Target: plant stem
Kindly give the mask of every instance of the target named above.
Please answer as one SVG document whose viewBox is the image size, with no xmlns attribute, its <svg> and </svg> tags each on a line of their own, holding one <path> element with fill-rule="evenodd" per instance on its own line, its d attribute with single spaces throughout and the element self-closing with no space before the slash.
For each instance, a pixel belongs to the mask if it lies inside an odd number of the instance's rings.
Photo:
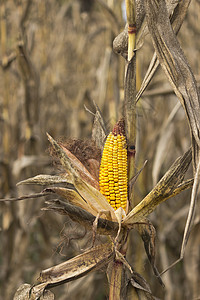
<svg viewBox="0 0 200 300">
<path fill-rule="evenodd" d="M 130 62 L 128 64 L 126 73 L 125 84 L 125 114 L 126 132 L 127 136 L 128 152 L 128 181 L 129 181 L 134 177 L 135 171 L 135 152 L 136 130 L 136 104 L 135 100 L 136 92 L 136 56 L 134 56 Z M 133 196 L 129 199 L 130 209 L 134 207 Z M 133 193 L 130 194 L 133 195 Z"/>
<path fill-rule="evenodd" d="M 111 275 L 109 284 L 110 286 L 109 296 L 109 300 L 120 300 L 121 287 L 122 281 L 123 263 L 118 261 L 114 261 L 112 267 Z"/>
<path fill-rule="evenodd" d="M 136 100 L 135 102 L 136 96 L 136 55 L 133 51 L 135 48 L 136 33 L 135 10 L 135 0 L 126 0 L 126 9 L 128 25 L 128 63 L 126 71 L 125 80 L 124 96 L 125 100 L 125 116 L 126 130 L 128 146 L 128 178 L 129 182 L 133 177 L 135 172 L 135 151 L 136 129 Z M 129 210 L 133 208 L 134 206 L 133 196 L 129 200 Z"/>
<path fill-rule="evenodd" d="M 134 55 L 134 51 L 136 42 L 136 30 L 135 13 L 135 1 L 133 0 L 126 0 L 126 10 L 128 26 L 128 61 L 132 61 L 131 60 Z"/>
</svg>

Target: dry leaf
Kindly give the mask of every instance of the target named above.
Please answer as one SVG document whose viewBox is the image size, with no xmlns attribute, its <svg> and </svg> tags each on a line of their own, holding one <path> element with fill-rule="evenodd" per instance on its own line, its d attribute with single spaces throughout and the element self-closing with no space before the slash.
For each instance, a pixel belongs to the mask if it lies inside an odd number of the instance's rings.
<svg viewBox="0 0 200 300">
<path fill-rule="evenodd" d="M 174 196 L 173 192 L 178 186 L 182 181 L 187 170 L 190 164 L 192 158 L 191 155 L 191 148 L 185 154 L 177 159 L 170 168 L 161 179 L 158 183 L 144 199 L 126 216 L 122 223 L 122 224 L 126 225 L 131 224 L 138 222 L 144 217 L 148 216 L 160 203 L 173 196 Z"/>
<path fill-rule="evenodd" d="M 171 26 L 166 5 L 164 0 L 155 1 L 151 0 L 145 0 L 145 4 L 146 16 L 149 30 L 158 59 L 170 82 L 186 113 L 191 130 L 192 136 L 193 151 L 194 157 L 193 155 L 194 170 L 196 170 L 199 158 L 200 140 L 200 109 L 199 92 L 197 86 L 196 81 L 189 65 L 180 46 L 176 36 Z"/>
<path fill-rule="evenodd" d="M 90 230 L 93 230 L 94 225 L 93 225 L 96 218 L 96 217 L 89 212 L 84 209 L 81 208 L 62 201 L 57 199 L 58 200 L 49 200 L 45 202 L 48 206 L 41 209 L 44 210 L 56 212 L 63 215 L 68 215 L 73 221 L 78 223 L 86 228 Z M 119 226 L 120 225 L 116 222 L 100 218 L 98 218 L 98 222 L 97 233 L 99 234 L 110 235 L 115 237 L 117 234 Z"/>
<path fill-rule="evenodd" d="M 83 199 L 75 190 L 59 187 L 54 187 L 52 188 L 48 188 L 44 190 L 47 192 L 52 192 L 57 194 L 64 198 L 72 204 L 76 206 L 78 206 L 82 208 L 87 210 L 88 211 L 92 214 L 95 215 L 96 213 Z"/>
<path fill-rule="evenodd" d="M 18 185 L 27 184 L 35 184 L 45 186 L 45 185 L 62 184 L 62 183 L 71 184 L 72 182 L 68 179 L 67 175 L 60 176 L 56 175 L 55 176 L 40 174 L 42 175 L 38 175 L 19 182 L 17 183 L 17 187 Z"/>
<path fill-rule="evenodd" d="M 142 221 L 141 219 L 141 223 L 135 224 L 135 228 L 139 233 L 143 241 L 147 256 L 149 260 L 153 270 L 161 285 L 164 286 L 164 285 L 157 269 L 155 265 L 155 258 L 156 254 L 155 245 L 156 232 L 154 227 L 151 222 L 147 219 L 146 218 Z"/>
<path fill-rule="evenodd" d="M 38 296 L 42 295 L 43 292 L 46 287 L 51 287 L 57 285 L 63 284 L 65 282 L 71 281 L 83 276 L 94 270 L 102 267 L 108 264 L 110 260 L 114 257 L 113 247 L 111 243 L 105 243 L 107 244 L 102 244 L 91 249 L 67 261 L 55 266 L 48 269 L 42 271 L 38 280 L 39 284 L 34 286 L 32 289 L 33 294 Z"/>
</svg>

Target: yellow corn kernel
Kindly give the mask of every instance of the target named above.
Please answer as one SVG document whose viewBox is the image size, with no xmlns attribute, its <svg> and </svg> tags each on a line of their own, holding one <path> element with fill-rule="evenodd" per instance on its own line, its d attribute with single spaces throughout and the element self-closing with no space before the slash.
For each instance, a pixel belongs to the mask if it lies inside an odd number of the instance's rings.
<svg viewBox="0 0 200 300">
<path fill-rule="evenodd" d="M 99 174 L 99 181 L 100 191 L 106 198 L 110 204 L 115 209 L 121 207 L 124 209 L 126 209 L 128 191 L 127 176 L 127 148 L 125 135 L 124 124 L 120 120 L 115 126 L 112 132 L 108 136 L 105 143 L 102 157 L 101 162 Z"/>
</svg>

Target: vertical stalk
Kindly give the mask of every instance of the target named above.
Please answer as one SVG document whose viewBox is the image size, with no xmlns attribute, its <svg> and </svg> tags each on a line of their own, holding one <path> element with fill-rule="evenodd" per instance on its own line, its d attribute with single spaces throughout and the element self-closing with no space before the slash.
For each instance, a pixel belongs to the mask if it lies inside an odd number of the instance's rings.
<svg viewBox="0 0 200 300">
<path fill-rule="evenodd" d="M 124 99 L 125 97 L 125 116 L 126 130 L 128 146 L 128 180 L 130 181 L 134 175 L 135 169 L 135 152 L 136 130 L 136 100 L 135 102 L 136 96 L 136 54 L 134 53 L 136 37 L 136 32 L 135 9 L 135 0 L 126 0 L 126 9 L 128 25 L 128 63 L 126 71 L 125 80 Z M 129 200 L 129 210 L 134 207 L 134 201 L 133 196 Z"/>
<path fill-rule="evenodd" d="M 128 62 L 126 70 L 125 79 L 124 95 L 125 105 L 125 118 L 126 130 L 128 149 L 128 182 L 134 176 L 135 170 L 135 152 L 136 130 L 136 71 L 136 56 L 134 52 L 136 40 L 135 4 L 135 0 L 126 0 L 126 7 L 128 26 Z M 111 266 L 111 272 L 109 278 L 110 287 L 109 300 L 119 300 L 121 299 L 120 295 L 122 294 L 122 285 L 125 289 L 125 283 L 123 283 L 123 262 L 115 260 Z M 127 240 L 124 245 L 120 251 L 124 258 L 127 252 L 128 242 Z M 132 199 L 129 199 L 129 210 L 131 210 L 134 206 L 133 196 Z M 135 291 L 133 288 L 133 294 Z M 134 299 L 138 299 L 135 296 Z"/>
<path fill-rule="evenodd" d="M 112 268 L 109 283 L 109 300 L 120 300 L 121 289 L 122 281 L 123 263 L 118 261 L 114 261 L 111 268 Z"/>
<path fill-rule="evenodd" d="M 128 26 L 128 61 L 132 61 L 131 60 L 134 55 L 134 51 L 136 42 L 136 30 L 135 13 L 135 1 L 133 0 L 126 0 L 126 10 Z"/>
<path fill-rule="evenodd" d="M 111 262 L 109 275 L 107 271 L 107 274 L 109 278 L 109 300 L 121 300 L 122 298 L 122 291 L 126 289 L 125 285 L 124 268 L 123 262 L 122 262 L 118 260 L 116 258 L 112 264 Z M 118 120 L 119 95 L 118 96 L 118 100 L 116 96 L 115 99 L 116 110 L 111 110 L 113 111 L 112 115 L 116 120 L 113 121 L 116 122 L 117 118 Z M 125 256 L 127 249 L 127 241 L 126 241 L 121 249 L 119 250 L 122 255 Z M 114 2 L 112 2 L 113 7 L 111 8 L 114 8 Z M 106 3 L 111 4 L 111 1 Z M 116 80 L 117 82 L 117 78 L 116 76 Z M 133 46 L 132 51 L 134 48 Z M 134 53 L 133 50 L 132 53 Z"/>
<path fill-rule="evenodd" d="M 136 132 L 136 72 L 136 53 L 134 51 L 136 44 L 136 18 L 135 20 L 136 12 L 136 5 L 134 0 L 126 0 L 126 10 L 128 26 L 128 60 L 125 77 L 124 97 L 125 105 L 125 119 L 127 139 L 128 149 L 128 182 L 134 177 L 135 173 L 135 154 Z M 129 211 L 136 205 L 133 191 L 129 191 Z M 130 295 L 129 293 L 128 299 L 138 299 L 138 297 L 135 289 L 131 287 Z M 127 244 L 130 245 L 133 240 L 133 236 L 130 235 Z M 126 255 L 127 257 L 130 256 L 131 247 L 129 245 Z"/>
</svg>

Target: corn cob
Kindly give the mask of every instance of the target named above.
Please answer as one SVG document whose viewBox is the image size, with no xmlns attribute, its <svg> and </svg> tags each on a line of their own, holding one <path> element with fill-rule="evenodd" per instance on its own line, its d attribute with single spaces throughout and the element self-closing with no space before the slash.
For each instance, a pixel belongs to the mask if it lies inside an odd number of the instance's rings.
<svg viewBox="0 0 200 300">
<path fill-rule="evenodd" d="M 108 136 L 105 143 L 101 161 L 99 176 L 99 183 L 100 191 L 106 198 L 110 204 L 115 210 L 121 207 L 126 210 L 128 189 L 127 178 L 127 147 L 124 126 L 124 121 L 120 120 L 115 126 L 112 132 Z"/>
</svg>

